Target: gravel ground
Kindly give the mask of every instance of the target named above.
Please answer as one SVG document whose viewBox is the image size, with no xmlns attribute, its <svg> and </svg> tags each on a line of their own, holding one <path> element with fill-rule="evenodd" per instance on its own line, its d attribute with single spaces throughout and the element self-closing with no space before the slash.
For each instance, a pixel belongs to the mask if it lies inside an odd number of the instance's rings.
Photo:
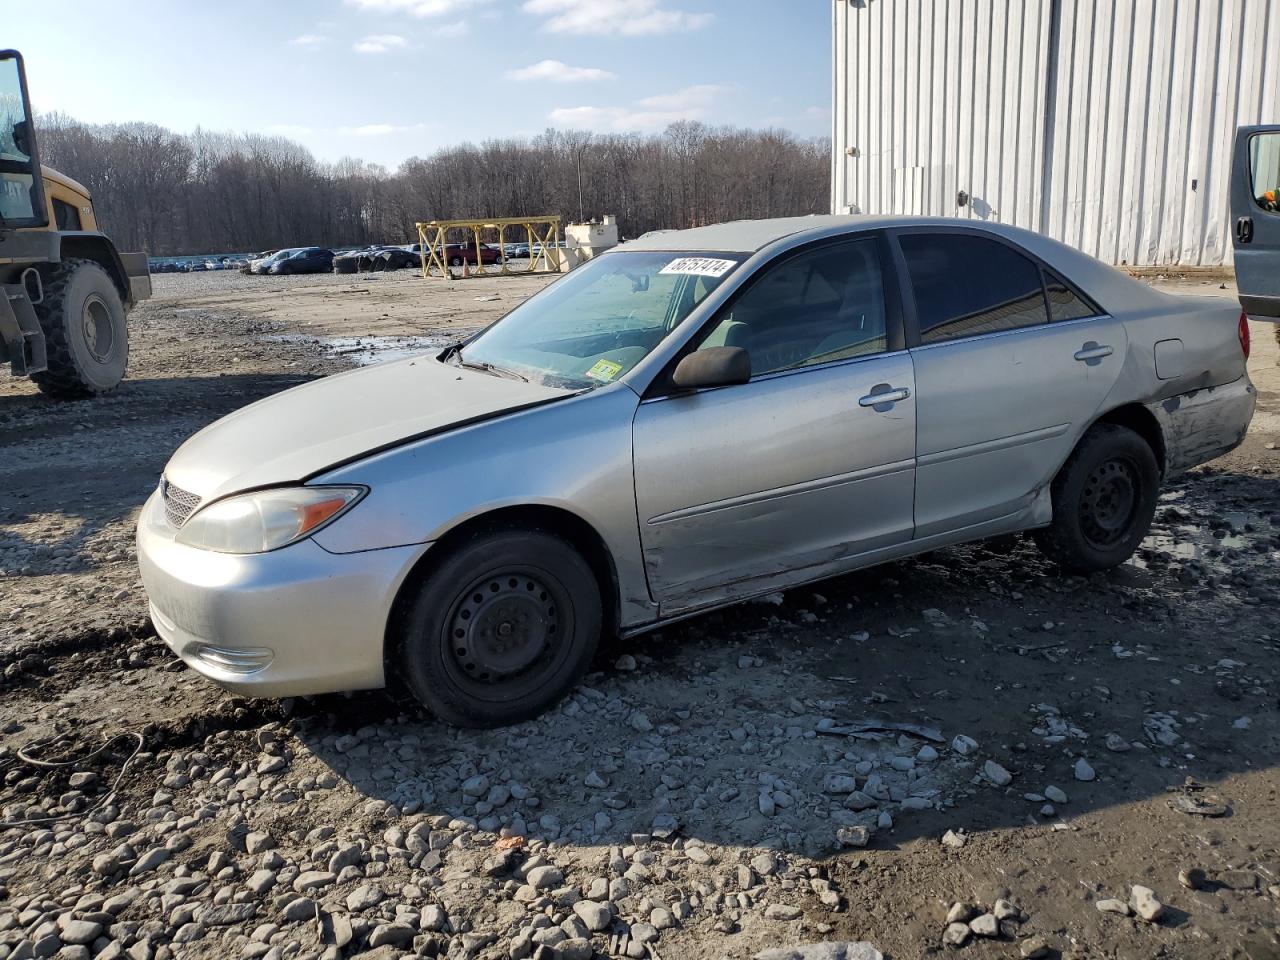
<svg viewBox="0 0 1280 960">
<path fill-rule="evenodd" d="M 749 957 L 910 958 L 955 951 L 966 957 L 1280 958 L 1280 634 L 1275 611 L 1280 598 L 1280 372 L 1270 331 L 1255 327 L 1253 373 L 1262 404 L 1242 448 L 1169 486 L 1140 555 L 1108 576 L 1062 577 L 1023 539 L 939 551 L 688 621 L 638 640 L 608 645 L 573 696 L 537 721 L 495 732 L 453 731 L 384 692 L 280 702 L 235 699 L 177 665 L 150 628 L 133 558 L 132 521 L 173 447 L 207 421 L 289 385 L 484 324 L 545 282 L 539 278 L 425 281 L 412 277 L 251 278 L 221 273 L 156 277 L 157 296 L 133 314 L 131 378 L 118 393 L 94 403 L 48 404 L 25 381 L 0 382 L 0 958 L 339 957 Z M 53 736 L 26 756 L 85 759 L 57 769 L 32 765 L 17 751 Z"/>
</svg>

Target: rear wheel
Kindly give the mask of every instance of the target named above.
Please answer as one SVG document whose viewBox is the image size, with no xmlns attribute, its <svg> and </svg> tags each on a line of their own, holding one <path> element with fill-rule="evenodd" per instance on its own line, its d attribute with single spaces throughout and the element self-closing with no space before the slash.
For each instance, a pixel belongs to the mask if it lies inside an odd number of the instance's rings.
<svg viewBox="0 0 1280 960">
<path fill-rule="evenodd" d="M 125 375 L 128 359 L 128 337 L 126 313 L 119 291 L 105 270 L 92 260 L 68 259 L 56 266 L 46 281 L 43 300 L 35 309 L 45 335 L 48 360 L 48 369 L 32 377 L 41 391 L 51 396 L 68 399 L 80 398 L 106 392 L 117 386 Z"/>
<path fill-rule="evenodd" d="M 1044 554 L 1068 569 L 1086 573 L 1112 568 L 1128 560 L 1148 532 L 1155 510 L 1159 491 L 1159 468 L 1150 446 L 1135 432 L 1114 424 L 1097 424 L 1082 439 L 1052 484 L 1053 520 L 1049 527 L 1034 532 L 1035 541 Z"/>
<path fill-rule="evenodd" d="M 449 261 L 449 265 L 455 267 L 462 266 L 464 261 L 463 257 L 455 255 Z"/>
<path fill-rule="evenodd" d="M 398 625 L 398 642 L 405 678 L 412 693 L 442 720 L 463 727 L 503 726 L 531 718 L 562 697 L 591 663 L 601 631 L 601 600 L 595 576 L 583 557 L 565 540 L 542 530 L 503 530 L 476 534 L 452 550 L 417 586 Z"/>
</svg>

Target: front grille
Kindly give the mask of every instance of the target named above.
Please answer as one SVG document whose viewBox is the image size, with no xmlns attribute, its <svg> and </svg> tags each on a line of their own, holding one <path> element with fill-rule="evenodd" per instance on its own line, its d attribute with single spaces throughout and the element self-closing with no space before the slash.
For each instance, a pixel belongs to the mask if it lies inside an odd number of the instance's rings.
<svg viewBox="0 0 1280 960">
<path fill-rule="evenodd" d="M 200 503 L 200 497 L 170 483 L 165 479 L 161 480 L 161 490 L 166 518 L 170 525 L 177 528 L 182 526 Z"/>
</svg>

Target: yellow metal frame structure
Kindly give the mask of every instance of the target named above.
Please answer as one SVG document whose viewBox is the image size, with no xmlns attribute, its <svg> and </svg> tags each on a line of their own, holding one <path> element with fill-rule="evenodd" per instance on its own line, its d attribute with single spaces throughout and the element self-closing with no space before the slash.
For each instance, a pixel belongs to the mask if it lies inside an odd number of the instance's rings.
<svg viewBox="0 0 1280 960">
<path fill-rule="evenodd" d="M 470 230 L 476 247 L 477 263 L 469 275 L 478 276 L 488 275 L 494 271 L 486 270 L 480 254 L 481 230 L 496 230 L 498 234 L 498 245 L 503 254 L 498 273 L 505 275 L 560 271 L 561 253 L 558 247 L 560 216 L 538 216 L 488 219 L 484 220 L 436 220 L 416 223 L 421 247 L 422 270 L 424 278 L 431 278 L 433 270 L 439 269 L 441 279 L 455 279 L 445 256 L 448 232 L 452 230 Z M 506 232 L 508 228 L 524 228 L 527 234 L 530 250 L 530 266 L 517 270 L 509 270 L 505 255 Z M 464 277 L 469 266 L 464 263 Z"/>
</svg>

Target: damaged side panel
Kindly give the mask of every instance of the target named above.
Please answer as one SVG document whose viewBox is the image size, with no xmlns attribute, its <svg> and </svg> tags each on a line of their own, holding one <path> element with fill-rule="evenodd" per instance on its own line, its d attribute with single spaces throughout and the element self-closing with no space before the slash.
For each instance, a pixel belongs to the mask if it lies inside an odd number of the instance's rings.
<svg viewBox="0 0 1280 960">
<path fill-rule="evenodd" d="M 637 512 L 650 589 L 656 600 L 666 603 L 698 593 L 710 585 L 749 581 L 861 551 L 910 541 L 913 534 L 915 403 L 912 359 L 905 350 L 876 356 L 789 371 L 736 386 L 658 398 L 639 404 L 634 423 L 635 488 Z M 905 391 L 905 399 L 863 406 L 859 401 L 890 390 Z"/>
<path fill-rule="evenodd" d="M 1160 424 L 1166 448 L 1166 478 L 1176 476 L 1193 467 L 1221 456 L 1238 446 L 1244 440 L 1256 403 L 1256 390 L 1247 377 L 1242 377 L 1233 383 L 1194 391 L 1146 405 Z"/>
</svg>

